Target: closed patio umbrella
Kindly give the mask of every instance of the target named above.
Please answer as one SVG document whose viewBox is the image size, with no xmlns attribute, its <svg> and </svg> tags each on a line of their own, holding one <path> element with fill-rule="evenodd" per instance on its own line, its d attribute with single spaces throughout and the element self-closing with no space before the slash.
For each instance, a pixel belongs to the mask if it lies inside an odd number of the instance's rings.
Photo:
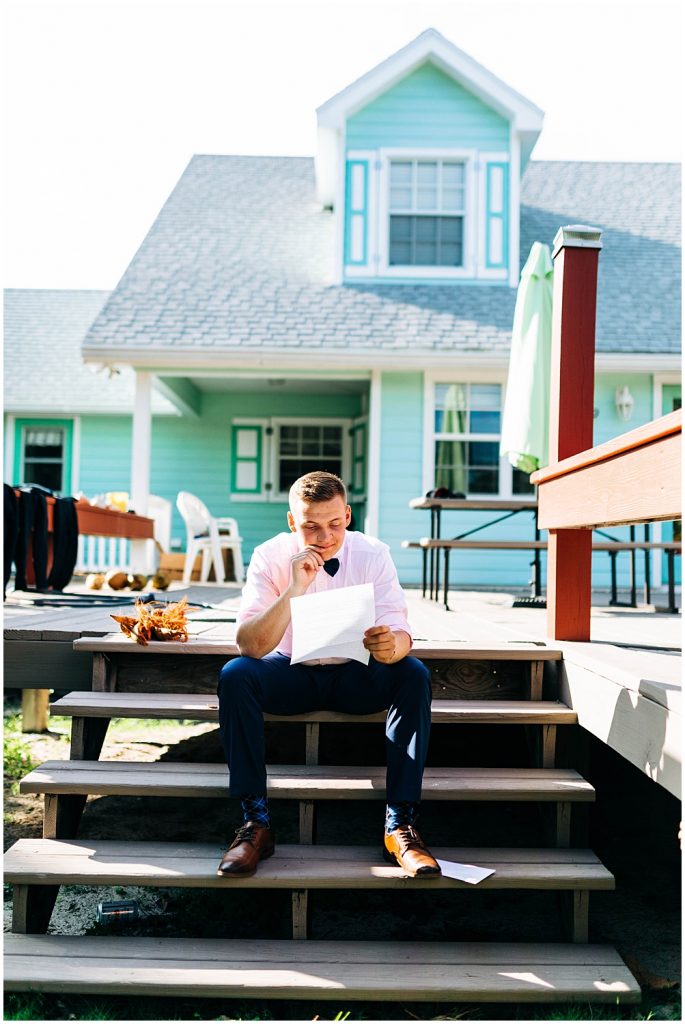
<svg viewBox="0 0 685 1024">
<path fill-rule="evenodd" d="M 500 454 L 507 455 L 513 466 L 529 474 L 548 463 L 548 431 L 553 279 L 553 265 L 549 246 L 535 241 L 521 274 L 515 308 L 507 386 L 501 433 Z"/>
</svg>

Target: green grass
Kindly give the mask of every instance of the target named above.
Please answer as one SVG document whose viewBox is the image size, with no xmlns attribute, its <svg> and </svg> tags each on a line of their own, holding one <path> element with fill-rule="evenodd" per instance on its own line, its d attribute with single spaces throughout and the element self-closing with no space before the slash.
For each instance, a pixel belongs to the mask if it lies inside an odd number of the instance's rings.
<svg viewBox="0 0 685 1024">
<path fill-rule="evenodd" d="M 14 714 L 4 716 L 3 742 L 4 778 L 11 783 L 17 783 L 21 778 L 35 767 L 31 755 L 30 748 L 21 731 L 21 720 L 19 715 Z"/>
<path fill-rule="evenodd" d="M 642 1003 L 635 1005 L 593 1004 L 513 1004 L 463 1005 L 450 1008 L 436 1003 L 404 1005 L 400 1003 L 356 1003 L 342 1010 L 334 1004 L 299 1001 L 273 1001 L 266 1003 L 220 999 L 183 999 L 116 996 L 96 998 L 85 996 L 58 996 L 36 993 L 8 993 L 5 1002 L 5 1020 L 154 1020 L 158 1021 L 231 1020 L 302 1020 L 341 1021 L 376 1020 L 440 1020 L 444 1021 L 471 1020 L 588 1021 L 611 1020 L 640 1021 L 681 1020 L 680 993 L 674 990 L 669 992 L 644 991 Z"/>
</svg>

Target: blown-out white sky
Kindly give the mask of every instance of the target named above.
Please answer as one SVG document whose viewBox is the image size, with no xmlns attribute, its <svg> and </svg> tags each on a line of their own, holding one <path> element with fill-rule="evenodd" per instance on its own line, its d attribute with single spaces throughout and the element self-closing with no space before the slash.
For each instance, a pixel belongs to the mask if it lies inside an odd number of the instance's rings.
<svg viewBox="0 0 685 1024">
<path fill-rule="evenodd" d="M 212 2 L 205 0 L 86 0 L 5 0 L 5 287 L 113 289 L 193 153 L 313 155 L 317 106 L 431 25 L 546 112 L 545 125 L 533 159 L 675 161 L 681 159 L 683 37 L 681 5 L 673 0 L 337 0 Z"/>
</svg>

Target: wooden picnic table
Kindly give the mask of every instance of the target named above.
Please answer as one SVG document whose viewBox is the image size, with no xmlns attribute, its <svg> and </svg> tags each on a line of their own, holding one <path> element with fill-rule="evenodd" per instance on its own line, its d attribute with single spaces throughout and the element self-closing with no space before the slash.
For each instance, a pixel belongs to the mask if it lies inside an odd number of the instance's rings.
<svg viewBox="0 0 685 1024">
<path fill-rule="evenodd" d="M 504 513 L 456 536 L 453 540 L 462 540 L 472 535 L 522 512 L 532 512 L 534 520 L 534 540 L 539 543 L 540 537 L 537 521 L 537 513 L 538 503 L 536 498 L 437 498 L 422 497 L 409 500 L 409 508 L 421 510 L 429 510 L 431 514 L 431 540 L 441 540 L 441 517 L 443 511 L 490 511 Z M 430 593 L 437 601 L 440 588 L 440 574 L 438 553 L 431 548 L 429 556 L 424 552 L 422 589 L 425 597 L 427 581 L 427 556 L 430 566 Z M 541 593 L 541 572 L 540 549 L 535 546 L 533 560 L 532 596 L 540 598 Z"/>
</svg>

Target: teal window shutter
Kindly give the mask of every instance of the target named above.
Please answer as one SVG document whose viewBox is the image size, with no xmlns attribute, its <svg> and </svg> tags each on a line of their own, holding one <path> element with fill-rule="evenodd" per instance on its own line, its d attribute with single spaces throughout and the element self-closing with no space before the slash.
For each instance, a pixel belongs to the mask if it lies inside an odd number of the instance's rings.
<svg viewBox="0 0 685 1024">
<path fill-rule="evenodd" d="M 367 160 L 348 160 L 346 166 L 345 213 L 345 265 L 362 266 L 368 264 L 368 213 L 369 167 Z"/>
<path fill-rule="evenodd" d="M 247 424 L 233 423 L 232 427 L 231 444 L 231 492 L 233 496 L 261 496 L 263 489 L 263 428 L 261 424 Z"/>
<path fill-rule="evenodd" d="M 365 419 L 356 422 L 351 429 L 351 479 L 350 492 L 351 496 L 358 497 L 364 494 L 366 490 L 367 421 Z"/>
<path fill-rule="evenodd" d="M 485 266 L 489 269 L 506 269 L 508 265 L 508 253 L 509 243 L 508 234 L 509 212 L 509 165 L 505 162 L 489 162 L 486 166 L 486 225 Z"/>
</svg>

